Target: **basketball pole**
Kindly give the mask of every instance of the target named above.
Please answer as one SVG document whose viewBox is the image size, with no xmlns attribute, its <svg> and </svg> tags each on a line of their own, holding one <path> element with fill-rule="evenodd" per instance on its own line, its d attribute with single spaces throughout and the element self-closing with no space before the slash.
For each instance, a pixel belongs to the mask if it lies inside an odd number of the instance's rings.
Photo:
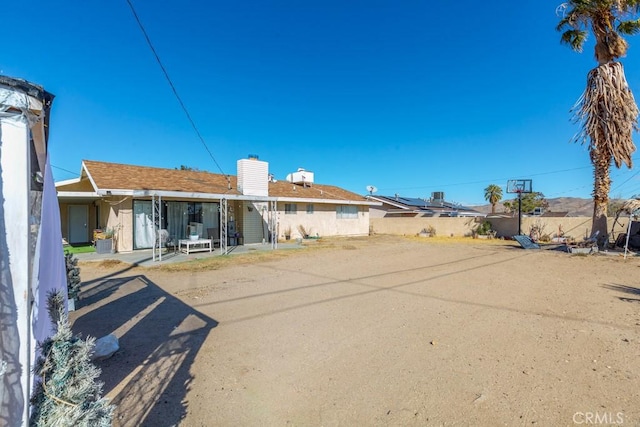
<svg viewBox="0 0 640 427">
<path fill-rule="evenodd" d="M 518 220 L 518 235 L 522 235 L 521 229 L 522 217 L 522 191 L 518 191 L 518 196 L 519 206 L 518 213 L 519 211 Z"/>
</svg>

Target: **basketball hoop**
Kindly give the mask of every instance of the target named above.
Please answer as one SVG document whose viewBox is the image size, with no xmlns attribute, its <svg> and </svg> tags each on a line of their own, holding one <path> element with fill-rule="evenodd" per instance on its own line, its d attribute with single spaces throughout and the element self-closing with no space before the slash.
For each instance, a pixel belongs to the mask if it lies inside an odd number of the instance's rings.
<svg viewBox="0 0 640 427">
<path fill-rule="evenodd" d="M 517 180 L 508 180 L 507 185 L 507 193 L 518 194 L 518 235 L 521 235 L 522 209 L 522 194 L 528 193 L 532 193 L 532 179 L 521 179 Z"/>
</svg>

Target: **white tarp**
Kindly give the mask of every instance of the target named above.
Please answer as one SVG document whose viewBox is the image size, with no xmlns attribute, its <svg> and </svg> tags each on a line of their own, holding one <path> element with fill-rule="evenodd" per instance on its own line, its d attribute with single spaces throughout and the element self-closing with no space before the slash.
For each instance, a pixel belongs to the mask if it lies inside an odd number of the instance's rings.
<svg viewBox="0 0 640 427">
<path fill-rule="evenodd" d="M 42 195 L 41 172 L 45 170 L 47 129 L 46 124 L 48 110 L 53 97 L 40 88 L 25 81 L 0 76 L 0 425 L 19 426 L 28 424 L 32 361 L 34 357 L 34 347 L 32 339 L 32 327 L 39 331 L 38 339 L 51 332 L 50 325 L 42 324 L 43 316 L 31 318 L 31 307 L 34 297 L 38 301 L 42 292 L 54 282 L 60 284 L 59 269 L 59 261 L 64 262 L 60 237 L 55 236 L 60 233 L 59 210 L 48 202 L 45 232 L 41 229 Z M 52 269 L 44 270 L 47 276 L 57 277 L 54 281 L 38 284 L 38 268 L 52 263 Z M 50 185 L 55 199 L 55 187 L 49 175 Z M 51 239 L 57 239 L 58 252 Z M 55 214 L 50 213 L 55 208 Z"/>
<path fill-rule="evenodd" d="M 11 426 L 23 424 L 28 412 L 30 352 L 29 347 L 29 240 L 29 197 L 28 172 L 29 168 L 28 153 L 28 128 L 26 118 L 20 114 L 3 114 L 0 118 L 0 300 L 0 360 L 6 364 L 5 374 L 0 378 L 0 424 Z"/>
<path fill-rule="evenodd" d="M 62 292 L 66 305 L 67 295 L 67 285 L 66 268 L 62 243 L 62 237 L 60 224 L 60 213 L 57 195 L 49 161 L 46 161 L 40 229 L 34 262 L 34 280 L 32 286 L 34 301 L 32 308 L 32 322 L 33 340 L 41 342 L 54 333 L 53 326 L 48 315 L 46 303 L 48 294 L 54 291 Z"/>
</svg>

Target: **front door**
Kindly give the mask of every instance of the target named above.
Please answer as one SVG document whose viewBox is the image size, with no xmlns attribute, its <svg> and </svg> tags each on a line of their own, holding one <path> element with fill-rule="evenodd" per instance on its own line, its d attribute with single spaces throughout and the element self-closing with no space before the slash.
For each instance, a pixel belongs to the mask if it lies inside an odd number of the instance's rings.
<svg viewBox="0 0 640 427">
<path fill-rule="evenodd" d="M 84 205 L 71 205 L 68 207 L 69 229 L 69 234 L 68 239 L 70 244 L 77 243 L 83 243 L 88 242 L 88 206 Z"/>
</svg>

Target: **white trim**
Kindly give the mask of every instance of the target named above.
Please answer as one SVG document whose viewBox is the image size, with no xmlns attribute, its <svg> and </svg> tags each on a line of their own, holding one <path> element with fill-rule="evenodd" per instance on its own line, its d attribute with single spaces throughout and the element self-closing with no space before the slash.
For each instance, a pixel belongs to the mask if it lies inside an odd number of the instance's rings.
<svg viewBox="0 0 640 427">
<path fill-rule="evenodd" d="M 377 202 L 331 199 L 302 198 L 288 197 L 262 196 L 251 196 L 235 194 L 207 193 L 189 192 L 154 190 L 136 190 L 114 189 L 99 189 L 96 194 L 99 196 L 119 196 L 148 197 L 157 196 L 188 199 L 221 199 L 262 202 L 274 201 L 281 202 L 306 203 L 318 203 L 329 204 L 352 205 L 381 206 L 383 203 Z"/>
<path fill-rule="evenodd" d="M 68 179 L 68 180 L 59 181 L 55 183 L 55 187 L 58 188 L 58 187 L 67 185 L 80 183 L 81 179 L 81 177 L 77 177 L 79 178 Z"/>
<path fill-rule="evenodd" d="M 248 196 L 236 194 L 206 193 L 173 191 L 155 190 L 127 190 L 112 189 L 108 190 L 99 190 L 98 195 L 126 195 L 136 197 L 148 197 L 157 196 L 178 198 L 185 199 L 210 199 L 217 200 L 221 199 L 251 201 L 260 201 L 265 202 L 276 199 L 274 197 L 256 196 Z M 111 194 L 106 194 L 108 192 Z"/>
<path fill-rule="evenodd" d="M 75 192 L 71 191 L 71 192 L 62 191 L 58 191 L 57 194 L 58 198 L 95 198 L 97 199 L 101 197 L 98 193 L 94 192 L 79 192 L 81 191 Z"/>
<path fill-rule="evenodd" d="M 82 170 L 84 170 L 93 187 L 95 191 L 99 192 L 98 186 L 97 186 L 83 160 L 82 165 Z"/>
</svg>

